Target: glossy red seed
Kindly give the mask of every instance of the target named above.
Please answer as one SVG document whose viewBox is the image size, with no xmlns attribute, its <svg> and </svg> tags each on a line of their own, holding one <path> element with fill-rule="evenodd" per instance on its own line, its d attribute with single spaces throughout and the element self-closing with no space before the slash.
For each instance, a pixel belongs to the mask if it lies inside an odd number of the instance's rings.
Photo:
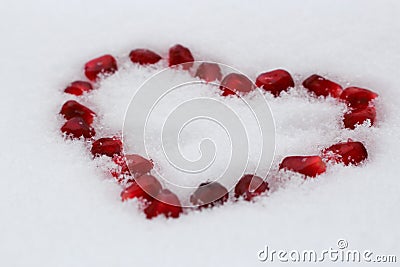
<svg viewBox="0 0 400 267">
<path fill-rule="evenodd" d="M 142 175 L 147 173 L 150 172 L 154 165 L 152 161 L 145 158 L 141 156 L 136 154 L 131 154 L 133 155 L 126 155 L 127 168 L 128 167 L 130 172 L 134 175 Z"/>
<path fill-rule="evenodd" d="M 368 155 L 367 151 L 365 147 L 361 142 L 357 142 L 349 141 L 350 142 L 339 143 L 331 146 L 327 148 L 322 151 L 323 157 L 328 160 L 337 163 L 343 163 L 346 165 L 351 165 L 349 164 L 357 165 L 366 159 L 367 159 Z"/>
<path fill-rule="evenodd" d="M 151 200 L 156 196 L 157 196 L 160 191 L 162 187 L 160 183 L 154 176 L 148 175 L 142 175 L 144 176 L 137 177 L 134 182 L 123 191 L 121 193 L 121 197 L 122 201 L 135 198 L 142 198 L 147 200 Z"/>
<path fill-rule="evenodd" d="M 237 198 L 242 197 L 246 200 L 249 201 L 253 199 L 254 197 L 258 196 L 264 192 L 269 190 L 268 184 L 261 178 L 257 176 L 251 175 L 244 175 L 238 182 L 236 185 L 234 190 L 236 199 Z"/>
<path fill-rule="evenodd" d="M 218 81 L 222 79 L 222 74 L 221 69 L 218 64 L 214 63 L 212 63 L 204 62 L 200 64 L 196 72 L 195 77 L 198 77 L 203 80 L 207 82 L 211 82 Z"/>
<path fill-rule="evenodd" d="M 252 82 L 244 75 L 236 73 L 231 73 L 227 75 L 226 75 L 222 81 L 220 87 L 220 88 L 223 92 L 222 94 L 223 96 L 234 95 L 237 93 L 247 93 L 251 91 L 255 88 Z"/>
<path fill-rule="evenodd" d="M 90 61 L 85 64 L 85 74 L 87 78 L 91 81 L 96 81 L 97 77 L 98 78 L 99 74 L 111 74 L 115 73 L 118 69 L 116 60 L 113 56 L 109 55 L 105 55 L 94 59 Z"/>
<path fill-rule="evenodd" d="M 352 110 L 345 114 L 344 113 L 343 121 L 345 128 L 351 129 L 355 129 L 356 125 L 360 125 L 364 123 L 365 121 L 369 120 L 372 126 L 375 122 L 376 116 L 376 111 L 375 107 L 366 107 L 368 108 L 364 108 Z"/>
<path fill-rule="evenodd" d="M 64 91 L 66 93 L 72 94 L 78 96 L 82 95 L 83 93 L 91 91 L 93 89 L 93 85 L 92 87 L 91 83 L 84 81 L 75 81 L 71 83 Z"/>
<path fill-rule="evenodd" d="M 202 208 L 207 207 L 211 207 L 217 204 L 222 204 L 228 200 L 229 193 L 228 192 L 226 188 L 217 182 L 206 182 L 208 183 L 203 183 L 199 185 L 195 192 L 191 195 L 190 200 L 191 203 Z"/>
<path fill-rule="evenodd" d="M 150 205 L 145 208 L 144 212 L 149 220 L 150 219 L 156 217 L 160 215 L 164 215 L 165 217 L 178 218 L 183 211 L 181 204 L 178 197 L 168 189 L 162 189 L 155 198 L 155 199 L 151 201 Z"/>
<path fill-rule="evenodd" d="M 94 156 L 106 155 L 107 156 L 112 157 L 115 155 L 120 155 L 122 152 L 123 147 L 122 144 L 121 140 L 120 140 L 116 138 L 101 138 L 93 142 L 91 152 Z"/>
<path fill-rule="evenodd" d="M 326 170 L 326 166 L 321 157 L 317 156 L 290 156 L 285 158 L 284 158 L 280 165 L 280 169 L 283 169 L 293 171 L 310 177 L 314 177 L 325 172 Z"/>
<path fill-rule="evenodd" d="M 79 117 L 74 117 L 70 119 L 61 127 L 61 131 L 66 134 L 72 137 L 73 138 L 81 138 L 79 137 L 89 138 L 93 137 L 95 134 L 95 130 L 88 125 L 86 122 L 83 118 Z"/>
<path fill-rule="evenodd" d="M 132 174 L 137 177 L 145 174 L 149 173 L 154 166 L 153 162 L 141 156 L 136 154 L 131 154 L 133 155 L 128 155 L 124 156 L 120 155 L 114 155 L 113 158 L 114 163 L 116 163 L 120 168 L 119 172 L 116 174 L 128 174 Z"/>
<path fill-rule="evenodd" d="M 342 92 L 342 87 L 338 84 L 331 81 L 321 76 L 314 74 L 306 79 L 303 83 L 303 86 L 311 92 L 312 92 L 317 96 L 325 96 L 325 97 L 329 95 L 335 98 L 341 97 L 340 96 Z"/>
<path fill-rule="evenodd" d="M 372 100 L 378 97 L 378 94 L 375 93 L 367 89 L 360 88 L 356 87 L 349 87 L 344 90 L 341 95 L 340 98 L 346 102 L 348 106 L 358 109 L 360 108 L 364 108 L 368 107 Z"/>
<path fill-rule="evenodd" d="M 95 114 L 92 110 L 74 100 L 70 100 L 66 102 L 65 102 L 60 111 L 61 116 L 62 115 L 68 120 L 74 117 L 81 117 L 86 123 L 90 125 L 93 121 Z"/>
<path fill-rule="evenodd" d="M 277 69 L 272 71 L 263 73 L 261 74 L 257 77 L 256 82 L 257 87 L 262 88 L 267 91 L 274 95 L 276 98 L 283 91 L 287 91 L 289 88 L 294 87 L 294 83 L 293 79 L 290 74 L 286 71 L 281 69 Z"/>
<path fill-rule="evenodd" d="M 150 50 L 146 49 L 136 49 L 131 51 L 129 56 L 130 58 L 133 63 L 137 63 L 141 65 L 155 64 L 161 60 L 161 56 L 154 52 Z"/>
<path fill-rule="evenodd" d="M 186 70 L 190 69 L 193 65 L 194 58 L 189 49 L 181 45 L 177 44 L 169 49 L 169 66 L 175 66 L 173 65 L 183 64 L 182 67 L 185 71 Z M 185 64 L 182 63 L 187 63 Z"/>
</svg>

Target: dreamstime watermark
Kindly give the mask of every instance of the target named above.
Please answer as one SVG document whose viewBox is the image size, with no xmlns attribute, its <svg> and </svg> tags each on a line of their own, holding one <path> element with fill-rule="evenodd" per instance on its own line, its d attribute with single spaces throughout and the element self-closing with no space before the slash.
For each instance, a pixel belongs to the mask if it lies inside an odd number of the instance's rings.
<svg viewBox="0 0 400 267">
<path fill-rule="evenodd" d="M 270 249 L 268 245 L 262 250 L 259 251 L 257 255 L 259 261 L 264 262 L 324 262 L 328 261 L 332 262 L 353 263 L 358 263 L 362 262 L 369 263 L 397 263 L 397 255 L 379 255 L 370 250 L 365 250 L 349 249 L 349 243 L 344 239 L 339 239 L 335 248 L 331 247 L 320 251 L 312 250 L 278 250 Z"/>
</svg>

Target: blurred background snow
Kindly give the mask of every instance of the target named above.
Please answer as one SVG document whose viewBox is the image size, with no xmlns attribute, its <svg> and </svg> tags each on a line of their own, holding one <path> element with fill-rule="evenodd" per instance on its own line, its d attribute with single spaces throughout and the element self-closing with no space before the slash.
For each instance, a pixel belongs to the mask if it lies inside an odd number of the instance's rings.
<svg viewBox="0 0 400 267">
<path fill-rule="evenodd" d="M 266 265 L 257 261 L 257 252 L 267 245 L 275 249 L 315 249 L 319 251 L 335 246 L 338 238 L 346 238 L 351 249 L 368 249 L 378 254 L 399 254 L 400 186 L 398 175 L 400 117 L 398 79 L 400 75 L 400 3 L 394 0 L 372 1 L 196 1 L 66 1 L 62 2 L 46 1 L 2 1 L 0 9 L 1 100 L 0 111 L 1 128 L 0 231 L 0 262 L 2 266 L 241 266 Z M 132 48 L 146 47 L 166 55 L 169 46 L 178 43 L 189 46 L 196 58 L 219 61 L 237 68 L 254 78 L 261 71 L 283 67 L 300 79 L 312 73 L 322 74 L 346 84 L 369 88 L 380 93 L 377 128 L 338 133 L 344 138 L 357 137 L 366 143 L 371 158 L 361 167 L 334 167 L 317 179 L 303 183 L 292 181 L 269 196 L 254 203 L 236 203 L 203 212 L 191 213 L 176 220 L 146 220 L 134 203 L 121 203 L 119 198 L 120 188 L 104 176 L 81 143 L 69 143 L 60 138 L 59 128 L 61 121 L 56 115 L 65 97 L 61 92 L 69 81 L 82 78 L 81 68 L 87 60 L 107 52 L 124 58 Z M 331 125 L 333 133 L 321 140 L 321 134 L 314 126 L 336 118 L 341 109 L 331 103 L 315 103 L 292 96 L 270 101 L 277 126 L 277 157 L 301 153 L 315 153 L 319 148 L 335 141 L 337 129 Z M 299 124 L 298 115 L 319 114 Z M 108 123 L 119 113 L 109 109 Z M 107 110 L 106 104 L 96 110 Z"/>
</svg>

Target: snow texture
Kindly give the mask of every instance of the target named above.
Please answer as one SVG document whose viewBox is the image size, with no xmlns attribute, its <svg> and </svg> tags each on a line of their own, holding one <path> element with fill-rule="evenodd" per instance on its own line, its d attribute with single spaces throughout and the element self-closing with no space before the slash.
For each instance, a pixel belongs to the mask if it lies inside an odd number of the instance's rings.
<svg viewBox="0 0 400 267">
<path fill-rule="evenodd" d="M 2 150 L 0 157 L 2 176 L 0 180 L 0 266 L 260 266 L 268 264 L 257 261 L 257 252 L 267 245 L 275 249 L 315 249 L 319 251 L 335 246 L 339 238 L 345 238 L 352 249 L 368 249 L 378 254 L 397 254 L 399 261 L 400 185 L 398 178 L 400 114 L 398 82 L 400 63 L 400 23 L 400 1 L 367 1 L 202 1 L 67 1 L 60 3 L 45 1 L 18 1 L 2 3 L 0 14 L 2 93 L 0 109 Z M 100 135 L 110 135 L 120 131 L 123 117 L 133 91 L 156 70 L 136 67 L 127 61 L 129 50 L 145 46 L 166 56 L 169 46 L 180 43 L 191 49 L 196 59 L 221 62 L 239 69 L 253 79 L 262 71 L 283 67 L 295 75 L 297 85 L 310 74 L 319 73 L 339 82 L 344 86 L 351 85 L 369 88 L 379 93 L 377 123 L 373 128 L 362 126 L 354 131 L 340 130 L 340 116 L 346 108 L 335 101 L 309 98 L 299 86 L 276 100 L 267 94 L 276 124 L 276 152 L 271 175 L 280 177 L 275 171 L 281 159 L 288 155 L 317 154 L 320 148 L 350 138 L 364 142 L 369 152 L 369 160 L 359 167 L 333 166 L 324 174 L 313 180 L 270 178 L 274 192 L 252 203 L 240 201 L 200 212 L 191 212 L 176 220 L 161 218 L 146 220 L 135 201 L 121 203 L 119 195 L 121 188 L 104 173 L 103 159 L 93 161 L 84 142 L 63 140 L 59 130 L 63 120 L 57 113 L 65 100 L 74 98 L 61 93 L 70 81 L 83 78 L 82 66 L 87 60 L 106 53 L 116 55 L 123 70 L 99 84 L 97 89 L 82 100 L 101 116 L 95 123 Z M 203 124 L 194 125 L 196 134 L 183 133 L 183 138 L 200 140 L 206 130 Z M 183 149 L 189 157 L 197 157 L 197 147 L 189 146 Z M 216 130 L 213 134 L 216 139 L 224 135 Z M 225 99 L 233 105 L 235 100 Z M 154 148 L 153 157 L 158 158 Z"/>
</svg>

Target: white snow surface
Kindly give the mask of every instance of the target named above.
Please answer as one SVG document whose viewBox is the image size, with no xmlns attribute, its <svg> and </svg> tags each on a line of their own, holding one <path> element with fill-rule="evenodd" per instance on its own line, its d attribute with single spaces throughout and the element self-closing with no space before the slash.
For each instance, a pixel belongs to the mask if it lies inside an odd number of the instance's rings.
<svg viewBox="0 0 400 267">
<path fill-rule="evenodd" d="M 0 157 L 2 176 L 0 180 L 0 266 L 261 266 L 271 263 L 259 262 L 256 254 L 267 245 L 273 249 L 297 250 L 314 249 L 318 251 L 335 247 L 338 239 L 345 238 L 351 249 L 368 249 L 378 254 L 396 254 L 399 261 L 400 185 L 397 165 L 400 158 L 400 110 L 399 106 L 400 48 L 400 2 L 394 0 L 370 1 L 196 1 L 66 1 L 62 3 L 46 1 L 18 1 L 2 3 L 0 10 L 1 56 L 1 152 Z M 98 134 L 109 135 L 119 132 L 131 92 L 153 71 L 134 66 L 126 60 L 130 50 L 143 47 L 152 49 L 166 56 L 169 47 L 179 42 L 190 48 L 196 59 L 221 62 L 239 69 L 253 79 L 262 71 L 283 67 L 295 75 L 297 85 L 310 74 L 319 73 L 340 82 L 344 86 L 351 85 L 369 88 L 379 93 L 377 123 L 373 128 L 362 126 L 354 131 L 340 130 L 340 117 L 345 107 L 331 100 L 309 98 L 299 87 L 277 99 L 267 95 L 276 123 L 276 153 L 272 168 L 273 173 L 282 158 L 288 155 L 316 154 L 322 147 L 351 138 L 364 142 L 369 152 L 369 160 L 359 167 L 330 166 L 325 174 L 305 182 L 298 177 L 282 182 L 272 181 L 274 191 L 252 203 L 240 201 L 200 212 L 190 212 L 173 221 L 160 217 L 147 221 L 134 200 L 122 204 L 119 195 L 122 188 L 106 176 L 100 160 L 93 161 L 82 141 L 64 141 L 59 130 L 63 120 L 57 113 L 65 100 L 74 98 L 61 93 L 69 82 L 83 78 L 82 66 L 87 60 L 106 53 L 114 54 L 126 68 L 103 82 L 94 92 L 84 97 L 83 101 L 101 116 L 95 125 L 102 128 Z"/>
</svg>

